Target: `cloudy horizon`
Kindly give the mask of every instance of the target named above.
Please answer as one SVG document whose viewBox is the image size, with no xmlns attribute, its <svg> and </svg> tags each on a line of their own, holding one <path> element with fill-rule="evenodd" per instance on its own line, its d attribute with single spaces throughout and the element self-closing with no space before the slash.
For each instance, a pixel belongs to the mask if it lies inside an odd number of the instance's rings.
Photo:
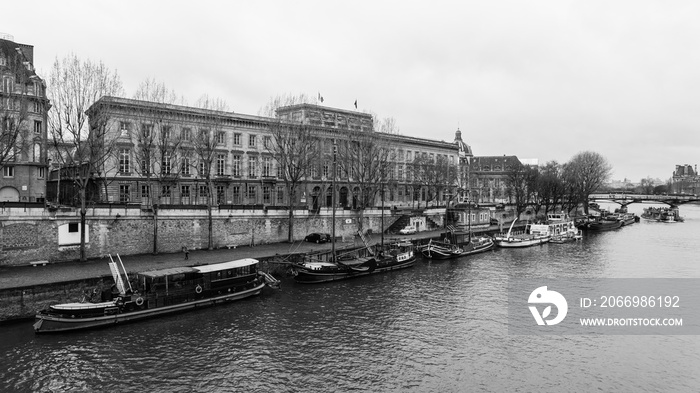
<svg viewBox="0 0 700 393">
<path fill-rule="evenodd" d="M 695 45 L 700 33 L 694 17 L 700 13 L 700 3 L 689 1 L 587 1 L 403 2 L 395 1 L 339 3 L 303 0 L 299 2 L 270 1 L 225 3 L 206 0 L 197 2 L 137 2 L 37 1 L 28 15 L 25 6 L 16 2 L 1 6 L 6 14 L 19 16 L 2 21 L 0 31 L 13 36 L 16 42 L 34 46 L 35 65 L 39 75 L 47 81 L 54 60 L 75 53 L 79 58 L 100 61 L 119 73 L 129 98 L 141 82 L 152 77 L 185 97 L 191 105 L 203 94 L 225 100 L 236 113 L 255 114 L 273 97 L 285 94 L 323 95 L 325 106 L 348 110 L 357 110 L 395 119 L 402 135 L 452 142 L 457 128 L 477 156 L 513 154 L 522 159 L 537 159 L 541 165 L 554 159 L 562 164 L 582 150 L 597 151 L 612 164 L 614 180 L 652 178 L 669 179 L 677 164 L 696 165 L 700 151 L 699 112 L 693 108 L 700 93 L 699 56 Z"/>
</svg>

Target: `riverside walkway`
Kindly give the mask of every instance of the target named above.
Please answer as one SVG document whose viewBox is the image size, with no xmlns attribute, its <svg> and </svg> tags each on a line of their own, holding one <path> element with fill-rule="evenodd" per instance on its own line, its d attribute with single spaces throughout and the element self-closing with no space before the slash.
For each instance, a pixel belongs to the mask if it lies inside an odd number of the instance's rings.
<svg viewBox="0 0 700 393">
<path fill-rule="evenodd" d="M 229 249 L 201 250 L 189 250 L 189 258 L 185 260 L 185 254 L 181 252 L 175 253 L 124 255 L 120 256 L 128 273 L 175 267 L 190 266 L 216 263 L 246 258 L 259 258 L 279 256 L 285 256 L 291 254 L 331 249 L 331 243 L 319 244 L 298 241 L 292 244 L 288 243 L 275 243 L 258 245 L 251 247 L 247 246 Z M 75 261 L 55 263 L 50 263 L 43 266 L 16 266 L 0 267 L 0 289 L 19 288 L 68 281 L 94 278 L 111 275 L 108 264 L 110 256 L 106 255 L 102 258 L 90 259 L 84 262 Z M 426 239 L 439 236 L 442 230 L 420 232 L 413 235 L 385 235 L 385 241 L 404 239 L 414 240 L 419 239 Z M 371 245 L 380 241 L 378 234 L 374 234 L 368 241 Z M 357 245 L 362 243 L 357 237 L 353 240 Z M 111 255 L 116 260 L 117 250 Z"/>
</svg>

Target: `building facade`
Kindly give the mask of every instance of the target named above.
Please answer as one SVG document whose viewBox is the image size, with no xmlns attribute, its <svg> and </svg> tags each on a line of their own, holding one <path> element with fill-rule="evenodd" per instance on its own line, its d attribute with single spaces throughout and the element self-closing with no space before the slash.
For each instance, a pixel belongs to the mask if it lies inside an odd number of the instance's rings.
<svg viewBox="0 0 700 393">
<path fill-rule="evenodd" d="M 697 195 L 700 191 L 700 176 L 697 171 L 697 165 L 693 166 L 687 164 L 683 165 L 677 165 L 671 179 L 671 192 L 681 194 L 686 194 Z"/>
<path fill-rule="evenodd" d="M 88 111 L 91 118 L 107 119 L 106 144 L 112 147 L 113 153 L 96 178 L 99 201 L 119 203 L 195 205 L 208 204 L 210 192 L 215 205 L 251 205 L 271 208 L 289 206 L 289 194 L 270 144 L 274 141 L 270 125 L 280 121 L 303 125 L 311 129 L 319 148 L 318 158 L 313 161 L 292 205 L 304 205 L 312 210 L 332 206 L 333 142 L 349 144 L 369 134 L 389 150 L 385 171 L 384 206 L 418 206 L 427 203 L 425 185 L 416 181 L 417 176 L 412 167 L 417 158 L 437 160 L 450 164 L 457 170 L 459 163 L 459 147 L 453 143 L 374 132 L 372 115 L 309 104 L 295 105 L 278 109 L 277 118 L 273 118 L 112 97 L 102 97 Z M 359 197 L 362 191 L 350 171 L 343 170 L 341 165 L 336 168 L 336 206 L 349 209 L 360 208 Z M 198 148 L 197 136 L 210 136 L 210 168 L 203 164 L 202 154 L 193 154 Z M 444 187 L 439 190 L 438 200 L 444 200 L 453 192 Z M 373 202 L 376 207 L 381 203 L 381 193 L 377 192 Z M 208 186 L 207 170 L 212 180 L 213 189 Z"/>
<path fill-rule="evenodd" d="M 480 156 L 474 157 L 470 162 L 469 167 L 470 199 L 475 202 L 480 203 L 508 203 L 507 188 L 507 178 L 512 171 L 522 166 L 522 164 L 517 156 Z"/>
<path fill-rule="evenodd" d="M 43 202 L 45 197 L 47 170 L 47 113 L 50 106 L 46 94 L 46 86 L 43 80 L 35 73 L 33 63 L 33 46 L 14 42 L 11 36 L 0 34 L 0 166 L 2 170 L 0 174 L 0 201 L 21 202 Z"/>
</svg>

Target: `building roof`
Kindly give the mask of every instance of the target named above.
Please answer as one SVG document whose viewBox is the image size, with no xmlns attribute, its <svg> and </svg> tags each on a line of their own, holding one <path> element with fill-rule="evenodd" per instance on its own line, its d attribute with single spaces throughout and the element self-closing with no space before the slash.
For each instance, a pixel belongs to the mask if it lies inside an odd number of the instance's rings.
<svg viewBox="0 0 700 393">
<path fill-rule="evenodd" d="M 33 77 L 37 77 L 33 65 L 33 46 L 24 44 L 20 44 L 9 40 L 0 38 L 0 56 L 5 58 L 7 65 L 1 67 L 7 68 L 11 67 L 10 63 L 13 59 L 18 62 L 16 69 L 18 70 L 22 70 L 27 78 Z"/>
<path fill-rule="evenodd" d="M 242 259 L 226 262 L 215 264 L 199 266 L 193 267 L 201 273 L 205 273 L 230 269 L 237 268 L 254 265 L 258 264 L 258 260 L 251 258 Z"/>
<path fill-rule="evenodd" d="M 523 165 L 520 161 L 517 156 L 508 156 L 504 155 L 502 156 L 483 156 L 475 157 L 471 160 L 470 167 L 473 170 L 481 170 L 488 167 L 490 171 L 491 170 L 496 167 L 500 167 L 502 171 L 509 167 L 512 168 L 517 167 Z"/>
<path fill-rule="evenodd" d="M 461 135 L 461 131 L 458 129 L 455 133 L 455 140 L 452 142 L 458 146 L 460 158 L 469 157 L 473 156 L 473 153 L 471 147 L 465 143 L 462 139 Z"/>
</svg>

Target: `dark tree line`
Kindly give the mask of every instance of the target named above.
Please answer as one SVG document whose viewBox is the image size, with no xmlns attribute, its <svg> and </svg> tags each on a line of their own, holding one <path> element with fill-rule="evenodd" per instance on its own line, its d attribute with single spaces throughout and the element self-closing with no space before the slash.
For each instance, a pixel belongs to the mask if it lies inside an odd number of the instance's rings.
<svg viewBox="0 0 700 393">
<path fill-rule="evenodd" d="M 597 152 L 585 151 L 577 154 L 570 160 L 563 164 L 553 161 L 547 162 L 544 166 L 537 168 L 522 165 L 513 169 L 506 178 L 506 193 L 515 208 L 517 217 L 531 206 L 537 214 L 541 213 L 546 214 L 559 208 L 565 211 L 571 211 L 582 205 L 585 213 L 588 213 L 588 197 L 601 188 L 611 175 L 612 167 L 604 157 Z"/>
</svg>

